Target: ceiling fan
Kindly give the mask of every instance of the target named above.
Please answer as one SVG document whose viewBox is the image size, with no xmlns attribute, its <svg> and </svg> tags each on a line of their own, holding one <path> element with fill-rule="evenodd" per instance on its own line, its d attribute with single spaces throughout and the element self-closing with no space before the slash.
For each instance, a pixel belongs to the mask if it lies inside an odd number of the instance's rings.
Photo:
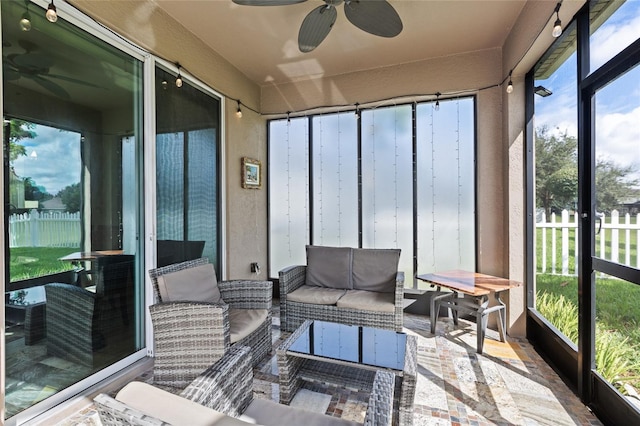
<svg viewBox="0 0 640 426">
<path fill-rule="evenodd" d="M 325 4 L 314 9 L 306 16 L 299 30 L 298 41 L 300 51 L 305 53 L 314 50 L 326 37 L 335 23 L 337 16 L 336 7 L 344 2 L 344 11 L 347 18 L 352 24 L 366 32 L 379 36 L 388 38 L 397 36 L 404 28 L 400 17 L 394 8 L 385 0 L 323 0 Z M 277 6 L 301 3 L 307 0 L 233 0 L 235 4 L 253 6 Z"/>
<path fill-rule="evenodd" d="M 3 59 L 3 76 L 6 81 L 15 81 L 24 78 L 30 79 L 40 86 L 57 96 L 64 99 L 70 99 L 69 93 L 61 86 L 50 79 L 55 79 L 98 88 L 99 86 L 77 79 L 61 75 L 51 74 L 50 69 L 54 64 L 54 60 L 48 55 L 39 51 L 38 46 L 30 41 L 26 40 L 18 40 L 18 43 L 25 52 L 8 54 Z"/>
</svg>

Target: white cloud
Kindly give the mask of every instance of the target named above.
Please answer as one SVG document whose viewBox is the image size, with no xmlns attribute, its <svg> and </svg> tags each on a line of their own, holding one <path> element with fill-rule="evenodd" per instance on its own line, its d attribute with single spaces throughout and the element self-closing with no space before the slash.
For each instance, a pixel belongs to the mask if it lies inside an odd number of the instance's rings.
<svg viewBox="0 0 640 426">
<path fill-rule="evenodd" d="M 80 156 L 80 133 L 63 131 L 53 128 L 38 125 L 35 129 L 37 136 L 33 139 L 25 139 L 19 142 L 26 148 L 27 156 L 16 159 L 13 164 L 16 174 L 21 177 L 31 177 L 36 185 L 44 187 L 47 192 L 53 195 L 68 185 L 80 182 L 81 163 Z"/>
<path fill-rule="evenodd" d="M 614 19 L 604 24 L 594 33 L 591 39 L 591 67 L 593 71 L 602 65 L 623 49 L 628 46 L 640 37 L 640 15 L 637 15 L 625 22 Z M 622 13 L 622 9 L 626 6 L 624 4 L 616 13 Z M 634 2 L 627 2 L 629 7 L 634 6 Z M 631 14 L 636 12 L 629 10 L 627 12 Z M 619 17 L 614 14 L 614 18 Z"/>
<path fill-rule="evenodd" d="M 640 172 L 640 106 L 632 110 L 625 113 L 612 113 L 596 117 L 596 155 L 600 158 L 604 158 L 609 159 L 622 166 L 635 166 Z"/>
</svg>

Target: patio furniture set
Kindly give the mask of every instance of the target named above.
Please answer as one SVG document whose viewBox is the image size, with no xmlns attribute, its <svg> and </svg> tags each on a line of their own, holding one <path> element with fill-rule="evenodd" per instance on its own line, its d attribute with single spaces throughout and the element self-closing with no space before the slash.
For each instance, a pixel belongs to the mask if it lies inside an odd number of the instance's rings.
<svg viewBox="0 0 640 426">
<path fill-rule="evenodd" d="M 338 248 L 307 246 L 307 265 L 290 267 L 280 272 L 280 307 L 282 332 L 291 332 L 276 349 L 280 403 L 252 398 L 253 368 L 271 351 L 271 322 L 272 284 L 268 281 L 235 280 L 217 282 L 213 265 L 203 258 L 160 267 L 150 271 L 156 303 L 150 307 L 155 343 L 153 384 L 131 382 L 113 397 L 103 394 L 96 396 L 95 401 L 103 425 L 165 425 L 169 424 L 210 425 L 352 425 L 360 424 L 288 406 L 304 382 L 319 382 L 370 392 L 364 425 L 412 425 L 417 375 L 417 339 L 402 332 L 403 274 L 398 272 L 400 250 Z M 504 341 L 504 305 L 496 294 L 519 284 L 494 277 L 455 271 L 450 273 L 421 275 L 417 278 L 454 291 L 441 293 L 432 298 L 431 317 L 433 333 L 440 303 L 451 309 L 457 324 L 458 311 L 471 311 L 478 319 L 478 352 L 481 353 L 488 313 L 498 312 L 500 335 Z M 498 304 L 489 308 L 487 295 L 493 292 Z M 464 300 L 459 294 L 474 296 L 474 301 Z"/>
<path fill-rule="evenodd" d="M 242 280 L 217 282 L 213 266 L 204 258 L 163 267 L 148 271 L 153 284 L 156 303 L 150 307 L 155 340 L 153 385 L 131 382 L 114 397 L 102 394 L 94 400 L 104 425 L 136 424 L 142 425 L 187 424 L 239 425 L 243 424 L 278 425 L 352 425 L 356 423 L 287 406 L 303 380 L 316 380 L 341 386 L 355 386 L 370 393 L 364 425 L 411 424 L 416 380 L 416 338 L 402 333 L 402 309 L 397 310 L 398 268 L 399 250 L 349 249 L 324 250 L 309 246 L 306 275 L 292 287 L 281 281 L 281 288 L 293 290 L 305 286 L 309 291 L 302 299 L 329 293 L 340 294 L 333 305 L 306 303 L 321 306 L 305 308 L 308 316 L 304 318 L 303 302 L 297 302 L 281 292 L 281 315 L 290 317 L 287 324 L 295 331 L 276 349 L 280 378 L 280 403 L 252 398 L 252 369 L 271 351 L 271 282 Z M 322 260 L 324 256 L 340 262 L 342 276 L 331 275 Z M 348 302 L 350 293 L 361 296 L 365 303 Z M 329 342 L 339 338 L 339 348 Z M 346 305 L 335 303 L 346 297 Z"/>
</svg>

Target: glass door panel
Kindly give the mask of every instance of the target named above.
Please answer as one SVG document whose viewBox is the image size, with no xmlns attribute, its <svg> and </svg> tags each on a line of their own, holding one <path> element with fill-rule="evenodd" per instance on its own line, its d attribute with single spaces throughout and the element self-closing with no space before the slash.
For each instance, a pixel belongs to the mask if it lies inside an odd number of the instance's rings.
<svg viewBox="0 0 640 426">
<path fill-rule="evenodd" d="M 2 1 L 3 76 L 5 176 L 5 216 L 7 249 L 5 291 L 6 320 L 5 341 L 6 390 L 5 408 L 7 417 L 31 416 L 38 408 L 22 415 L 25 410 L 81 381 L 90 385 L 92 375 L 135 353 L 143 347 L 143 308 L 140 239 L 140 193 L 141 112 L 142 62 L 60 18 L 54 26 L 44 18 L 44 10 L 31 3 L 31 31 L 24 31 L 17 25 L 27 5 L 21 1 Z"/>
</svg>

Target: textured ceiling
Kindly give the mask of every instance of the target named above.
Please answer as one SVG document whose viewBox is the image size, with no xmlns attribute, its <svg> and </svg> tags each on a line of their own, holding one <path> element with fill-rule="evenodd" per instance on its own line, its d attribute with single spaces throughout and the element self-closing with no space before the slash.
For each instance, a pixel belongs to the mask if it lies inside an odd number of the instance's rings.
<svg viewBox="0 0 640 426">
<path fill-rule="evenodd" d="M 396 38 L 384 38 L 369 34 L 352 25 L 345 17 L 342 5 L 338 6 L 338 16 L 334 27 L 320 46 L 310 53 L 300 53 L 297 43 L 298 30 L 307 13 L 323 3 L 319 0 L 310 0 L 295 5 L 261 7 L 237 5 L 230 0 L 156 0 L 157 5 L 191 31 L 199 38 L 259 85 L 283 83 L 296 80 L 335 75 L 475 51 L 502 47 L 526 0 L 389 0 L 402 18 L 404 29 Z"/>
</svg>

